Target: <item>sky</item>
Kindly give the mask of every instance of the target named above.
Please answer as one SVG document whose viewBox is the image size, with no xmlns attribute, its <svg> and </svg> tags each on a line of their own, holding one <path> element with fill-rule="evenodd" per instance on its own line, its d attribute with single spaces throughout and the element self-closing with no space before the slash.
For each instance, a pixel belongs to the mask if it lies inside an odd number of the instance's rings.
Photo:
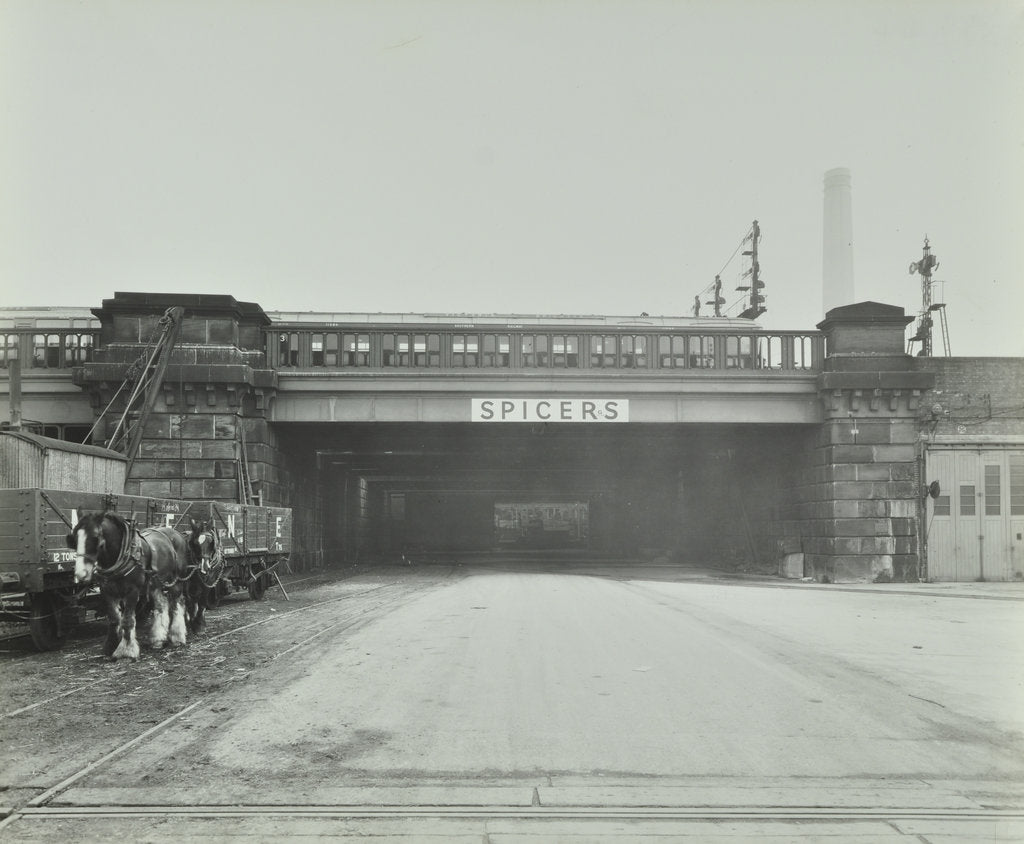
<svg viewBox="0 0 1024 844">
<path fill-rule="evenodd" d="M 758 322 L 769 329 L 808 329 L 821 321 L 823 176 L 830 168 L 848 167 L 852 176 L 855 301 L 877 301 L 919 312 L 922 281 L 907 270 L 928 237 L 939 262 L 933 296 L 945 303 L 953 355 L 1024 355 L 1024 0 L 606 0 L 389 2 L 382 0 L 2 0 L 0 21 L 0 306 L 96 306 L 119 290 L 228 294 L 272 311 L 688 315 L 695 299 L 721 271 L 727 304 L 735 313 L 743 263 L 730 257 L 756 218 L 762 231 L 759 255 L 768 308 Z"/>
</svg>

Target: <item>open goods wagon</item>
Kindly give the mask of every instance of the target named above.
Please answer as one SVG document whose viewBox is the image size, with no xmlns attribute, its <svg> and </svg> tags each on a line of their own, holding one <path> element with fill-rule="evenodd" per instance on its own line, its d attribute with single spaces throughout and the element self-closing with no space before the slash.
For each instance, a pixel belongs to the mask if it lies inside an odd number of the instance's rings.
<svg viewBox="0 0 1024 844">
<path fill-rule="evenodd" d="M 70 627 L 85 620 L 89 610 L 102 611 L 97 588 L 74 583 L 75 552 L 67 548 L 66 537 L 82 512 L 111 510 L 143 527 L 166 525 L 186 531 L 190 518 L 212 520 L 220 539 L 223 559 L 208 583 L 211 604 L 235 589 L 247 589 L 254 599 L 262 598 L 275 573 L 276 566 L 288 559 L 291 542 L 291 509 L 215 502 L 184 501 L 105 493 L 33 488 L 29 489 L 0 489 L 0 620 L 27 622 L 34 643 L 41 651 L 58 648 Z"/>
<path fill-rule="evenodd" d="M 90 610 L 101 611 L 97 588 L 74 582 L 75 552 L 67 547 L 66 538 L 82 512 L 111 510 L 143 527 L 167 524 L 170 518 L 176 518 L 185 508 L 183 502 L 135 496 L 59 489 L 24 488 L 20 489 L 0 489 L 0 616 L 3 620 L 28 622 L 33 641 L 40 650 L 57 648 L 71 626 L 84 620 Z"/>
<path fill-rule="evenodd" d="M 207 586 L 206 603 L 208 607 L 216 606 L 220 599 L 233 591 L 246 589 L 253 600 L 260 600 L 276 578 L 276 568 L 282 564 L 287 565 L 291 549 L 292 515 L 290 508 L 272 507 L 213 501 L 180 502 L 186 506 L 183 518 L 209 522 L 217 533 L 222 559 L 204 578 Z"/>
</svg>

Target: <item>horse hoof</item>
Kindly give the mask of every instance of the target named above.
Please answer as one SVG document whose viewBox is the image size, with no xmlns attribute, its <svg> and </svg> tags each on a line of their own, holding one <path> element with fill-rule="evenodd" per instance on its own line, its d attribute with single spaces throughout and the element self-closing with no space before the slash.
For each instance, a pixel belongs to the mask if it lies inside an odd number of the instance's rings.
<svg viewBox="0 0 1024 844">
<path fill-rule="evenodd" d="M 160 641 L 158 642 L 152 642 L 150 645 L 151 649 L 156 650 L 163 650 L 165 642 Z"/>
</svg>

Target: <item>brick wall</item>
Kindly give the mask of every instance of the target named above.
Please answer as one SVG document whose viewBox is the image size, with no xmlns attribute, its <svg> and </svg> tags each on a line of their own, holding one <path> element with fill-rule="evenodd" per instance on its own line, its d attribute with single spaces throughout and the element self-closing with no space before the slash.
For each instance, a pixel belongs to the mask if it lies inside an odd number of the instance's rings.
<svg viewBox="0 0 1024 844">
<path fill-rule="evenodd" d="M 1024 436 L 1024 358 L 914 358 L 917 370 L 935 374 L 935 386 L 922 397 L 917 420 L 925 436 L 961 437 L 984 436 Z"/>
</svg>

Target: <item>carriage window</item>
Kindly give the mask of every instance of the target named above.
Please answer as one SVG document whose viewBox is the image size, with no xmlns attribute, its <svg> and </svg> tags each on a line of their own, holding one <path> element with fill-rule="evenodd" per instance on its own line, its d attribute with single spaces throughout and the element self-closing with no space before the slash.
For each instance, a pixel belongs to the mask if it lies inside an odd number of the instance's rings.
<svg viewBox="0 0 1024 844">
<path fill-rule="evenodd" d="M 663 335 L 658 337 L 658 359 L 660 368 L 682 368 L 686 366 L 686 338 L 678 335 L 667 336 Z"/>
<path fill-rule="evenodd" d="M 452 335 L 452 366 L 457 367 L 476 367 L 479 363 L 479 335 Z"/>
<path fill-rule="evenodd" d="M 387 366 L 408 366 L 410 362 L 410 340 L 409 335 L 400 335 L 384 334 L 382 338 L 382 365 Z"/>
<path fill-rule="evenodd" d="M 46 368 L 56 368 L 60 366 L 62 357 L 60 336 L 56 334 L 47 334 L 43 335 L 34 335 L 33 342 L 33 367 Z"/>
<path fill-rule="evenodd" d="M 693 336 L 689 338 L 689 363 L 691 368 L 713 368 L 715 351 L 714 346 L 714 338 L 707 336 Z"/>
<path fill-rule="evenodd" d="M 620 338 L 620 348 L 619 365 L 623 368 L 631 368 L 635 367 L 635 355 L 634 348 L 635 338 L 630 336 L 625 336 Z"/>
<path fill-rule="evenodd" d="M 488 335 L 483 336 L 483 354 L 482 365 L 486 367 L 508 367 L 510 362 L 510 335 Z"/>
<path fill-rule="evenodd" d="M 289 366 L 293 367 L 298 365 L 298 333 L 280 333 L 278 340 L 278 350 L 279 364 L 282 366 Z"/>
<path fill-rule="evenodd" d="M 311 366 L 324 366 L 324 334 L 315 333 L 311 335 Z"/>
<path fill-rule="evenodd" d="M 522 362 L 524 367 L 547 367 L 549 363 L 549 338 L 545 335 L 522 335 Z"/>
<path fill-rule="evenodd" d="M 579 368 L 579 340 L 578 336 L 565 335 L 567 336 L 556 335 L 551 338 L 551 344 L 552 362 L 554 366 L 565 368 Z"/>
<path fill-rule="evenodd" d="M 671 345 L 672 338 L 670 336 L 660 335 L 658 338 L 658 366 L 661 368 L 669 368 L 672 366 Z"/>
<path fill-rule="evenodd" d="M 332 367 L 337 367 L 339 360 L 338 351 L 339 347 L 337 334 L 332 333 L 325 336 L 324 365 Z"/>
<path fill-rule="evenodd" d="M 626 336 L 619 338 L 620 346 L 619 365 L 624 368 L 646 367 L 647 361 L 647 338 L 640 336 Z"/>
<path fill-rule="evenodd" d="M 1016 516 L 1024 515 L 1024 455 L 1009 455 L 1010 506 L 1010 516 Z"/>
<path fill-rule="evenodd" d="M 428 335 L 418 334 L 413 336 L 413 365 L 420 367 L 438 367 L 440 362 L 440 342 L 439 335 L 435 334 Z"/>
<path fill-rule="evenodd" d="M 976 515 L 976 488 L 973 484 L 969 485 L 964 484 L 959 486 L 960 506 L 960 516 L 972 516 Z"/>
<path fill-rule="evenodd" d="M 342 366 L 370 366 L 370 334 L 344 334 L 342 342 Z"/>
<path fill-rule="evenodd" d="M 934 499 L 933 508 L 933 516 L 950 516 L 951 512 L 950 505 L 950 497 L 947 493 L 946 495 L 940 495 Z"/>
<path fill-rule="evenodd" d="M 616 365 L 618 342 L 617 336 L 591 336 L 590 341 L 590 363 L 592 367 L 603 367 L 612 368 Z"/>
<path fill-rule="evenodd" d="M 1001 513 L 1001 498 L 1000 465 L 984 465 L 985 516 L 999 516 Z"/>
<path fill-rule="evenodd" d="M 7 368 L 9 361 L 18 359 L 19 355 L 19 336 L 16 334 L 0 334 L 0 368 Z"/>
<path fill-rule="evenodd" d="M 731 336 L 726 338 L 726 368 L 750 368 L 751 344 L 750 337 L 739 337 Z"/>
</svg>

